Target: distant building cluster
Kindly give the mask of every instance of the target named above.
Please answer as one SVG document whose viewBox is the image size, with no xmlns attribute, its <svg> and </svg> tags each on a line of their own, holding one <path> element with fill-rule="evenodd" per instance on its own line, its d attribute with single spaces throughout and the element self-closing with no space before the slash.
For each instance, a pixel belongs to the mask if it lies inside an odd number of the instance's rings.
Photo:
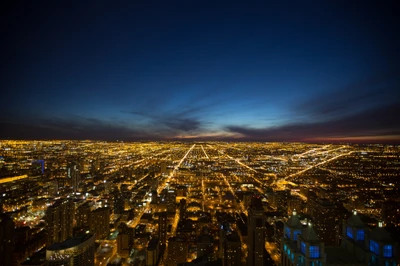
<svg viewBox="0 0 400 266">
<path fill-rule="evenodd" d="M 346 265 L 397 266 L 400 262 L 399 244 L 400 234 L 400 147 L 387 145 L 316 144 L 294 143 L 235 143 L 213 142 L 206 143 L 156 142 L 137 143 L 78 141 L 0 141 L 0 265 L 52 265 L 124 265 L 169 266 L 213 265 L 226 266 L 329 266 Z"/>
</svg>

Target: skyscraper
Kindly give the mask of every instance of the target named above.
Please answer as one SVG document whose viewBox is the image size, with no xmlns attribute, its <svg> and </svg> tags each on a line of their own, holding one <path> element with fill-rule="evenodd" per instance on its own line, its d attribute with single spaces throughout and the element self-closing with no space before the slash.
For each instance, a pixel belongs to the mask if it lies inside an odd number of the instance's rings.
<svg viewBox="0 0 400 266">
<path fill-rule="evenodd" d="M 159 230 L 159 238 L 161 246 L 166 244 L 167 232 L 167 212 L 163 212 L 159 214 L 158 226 Z"/>
<path fill-rule="evenodd" d="M 377 227 L 371 230 L 362 222 L 356 211 L 354 211 L 352 216 L 344 222 L 342 235 L 342 239 L 341 247 L 349 252 L 350 256 L 354 257 L 359 263 L 364 263 L 365 265 L 380 266 L 387 266 L 398 265 L 399 249 L 399 245 L 384 227 L 382 222 L 379 222 Z"/>
<path fill-rule="evenodd" d="M 73 187 L 74 191 L 75 192 L 76 192 L 78 187 L 79 187 L 81 181 L 80 178 L 80 173 L 79 166 L 76 162 L 72 162 L 68 164 L 67 169 L 67 179 L 70 186 Z"/>
<path fill-rule="evenodd" d="M 156 236 L 149 241 L 146 251 L 146 266 L 153 266 L 157 265 L 158 260 L 159 256 L 159 238 Z"/>
<path fill-rule="evenodd" d="M 167 266 L 175 266 L 179 263 L 181 263 L 186 262 L 188 254 L 188 247 L 187 243 L 183 238 L 177 237 L 172 237 L 168 239 L 168 253 Z"/>
<path fill-rule="evenodd" d="M 121 223 L 118 229 L 119 232 L 117 238 L 117 249 L 118 255 L 122 257 L 123 258 L 128 258 L 133 248 L 134 235 L 133 228 L 128 227 L 125 223 Z"/>
<path fill-rule="evenodd" d="M 13 261 L 14 241 L 15 225 L 13 221 L 10 217 L 5 214 L 0 214 L 0 265 L 13 265 Z"/>
<path fill-rule="evenodd" d="M 110 229 L 110 210 L 107 206 L 103 208 L 99 208 L 91 212 L 91 222 L 90 229 L 95 235 L 96 240 L 101 239 L 102 239 L 108 236 Z"/>
<path fill-rule="evenodd" d="M 62 242 L 71 237 L 73 233 L 73 223 L 75 210 L 73 201 L 68 199 L 61 199 L 56 202 L 51 206 L 47 209 L 45 217 L 47 224 L 47 247 L 54 243 Z"/>
<path fill-rule="evenodd" d="M 311 198 L 308 206 L 311 217 L 313 217 L 313 222 L 315 230 L 318 235 L 319 239 L 329 246 L 338 246 L 340 237 L 340 225 L 339 221 L 340 219 L 335 205 L 328 200 L 327 199 Z"/>
<path fill-rule="evenodd" d="M 214 258 L 214 250 L 213 246 L 214 240 L 212 236 L 206 232 L 204 232 L 198 237 L 197 242 L 197 256 L 198 258 L 202 257 L 207 261 L 212 261 Z"/>
<path fill-rule="evenodd" d="M 77 208 L 76 215 L 76 226 L 79 228 L 89 227 L 90 225 L 91 212 L 91 208 L 89 204 L 89 202 L 85 202 Z"/>
<path fill-rule="evenodd" d="M 253 196 L 248 212 L 248 255 L 247 260 L 248 266 L 260 266 L 264 265 L 265 236 L 265 219 L 264 210 L 262 205 L 261 198 L 257 196 Z"/>
<path fill-rule="evenodd" d="M 227 234 L 225 237 L 224 246 L 223 251 L 224 249 L 223 262 L 223 266 L 238 266 L 242 265 L 241 260 L 242 253 L 241 250 L 241 243 L 239 235 L 235 232 L 234 232 Z"/>
</svg>

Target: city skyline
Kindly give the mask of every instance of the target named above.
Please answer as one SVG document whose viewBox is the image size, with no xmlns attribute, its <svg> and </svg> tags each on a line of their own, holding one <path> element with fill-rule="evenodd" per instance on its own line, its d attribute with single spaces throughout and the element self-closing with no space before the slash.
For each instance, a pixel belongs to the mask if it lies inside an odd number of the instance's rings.
<svg viewBox="0 0 400 266">
<path fill-rule="evenodd" d="M 399 29 L 398 8 L 393 1 L 362 3 L 341 1 L 318 3 L 266 3 L 256 2 L 252 4 L 177 1 L 172 4 L 153 2 L 112 3 L 99 1 L 90 3 L 64 3 L 45 1 L 34 3 L 21 1 L 5 8 L 2 57 L 2 111 L 0 115 L 1 139 L 79 139 L 136 141 L 147 140 L 193 140 L 339 142 L 365 142 L 400 143 L 400 125 L 397 117 L 400 110 Z"/>
</svg>

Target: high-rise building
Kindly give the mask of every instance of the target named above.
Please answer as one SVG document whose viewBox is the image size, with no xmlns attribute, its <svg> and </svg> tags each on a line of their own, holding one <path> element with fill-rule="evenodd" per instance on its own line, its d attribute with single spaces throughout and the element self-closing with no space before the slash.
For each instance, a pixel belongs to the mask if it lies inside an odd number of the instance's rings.
<svg viewBox="0 0 400 266">
<path fill-rule="evenodd" d="M 97 240 L 102 239 L 107 237 L 109 235 L 110 227 L 110 210 L 107 206 L 103 208 L 99 208 L 91 212 L 91 219 L 90 228 L 91 232 L 95 234 L 96 241 Z"/>
<path fill-rule="evenodd" d="M 399 248 L 396 242 L 384 228 L 382 223 L 372 230 L 365 226 L 355 211 L 350 218 L 343 222 L 342 241 L 341 246 L 326 246 L 318 237 L 311 224 L 306 225 L 299 233 L 302 226 L 295 213 L 290 218 L 284 226 L 284 231 L 281 249 L 281 266 L 303 266 L 307 265 L 322 266 L 329 266 L 346 265 L 351 266 L 355 265 L 390 266 L 398 265 Z"/>
<path fill-rule="evenodd" d="M 114 192 L 114 214 L 122 214 L 124 211 L 125 206 L 125 202 L 122 193 L 119 192 L 119 191 L 115 191 L 117 192 Z"/>
<path fill-rule="evenodd" d="M 164 160 L 162 163 L 161 161 L 161 174 L 163 175 L 167 174 L 167 164 Z"/>
<path fill-rule="evenodd" d="M 168 226 L 167 219 L 168 219 L 167 214 L 166 212 L 163 212 L 159 214 L 158 225 L 158 233 L 161 246 L 166 244 L 167 232 L 167 224 Z"/>
<path fill-rule="evenodd" d="M 56 243 L 50 246 L 46 250 L 46 266 L 62 266 L 66 265 L 81 266 L 93 266 L 94 264 L 95 242 L 95 238 L 93 234 L 85 233 L 76 236 L 65 241 L 61 243 Z"/>
<path fill-rule="evenodd" d="M 180 199 L 179 204 L 179 213 L 181 218 L 186 218 L 186 203 L 187 203 L 186 199 Z"/>
<path fill-rule="evenodd" d="M 290 190 L 284 190 L 280 191 L 276 191 L 272 194 L 271 199 L 271 206 L 276 209 L 281 209 L 286 210 L 287 206 L 288 199 L 290 195 Z"/>
<path fill-rule="evenodd" d="M 85 202 L 85 203 L 81 205 L 77 208 L 75 217 L 76 221 L 76 226 L 79 228 L 89 227 L 90 225 L 91 211 L 91 207 L 89 203 L 90 202 Z"/>
<path fill-rule="evenodd" d="M 0 265 L 13 265 L 14 261 L 13 255 L 14 247 L 14 245 L 15 225 L 13 221 L 8 215 L 4 214 L 0 214 Z"/>
<path fill-rule="evenodd" d="M 69 238 L 73 236 L 73 222 L 74 218 L 75 208 L 73 201 L 68 199 L 62 199 L 55 202 L 52 206 L 48 207 L 46 212 L 45 219 L 47 223 L 47 239 L 46 243 L 48 247 L 49 246 L 54 243 L 62 242 Z"/>
<path fill-rule="evenodd" d="M 298 196 L 290 195 L 288 198 L 287 207 L 287 211 L 289 216 L 291 215 L 294 210 L 301 213 L 303 210 L 305 206 L 305 202 Z"/>
<path fill-rule="evenodd" d="M 187 243 L 183 238 L 177 237 L 170 237 L 168 240 L 168 251 L 167 266 L 175 266 L 179 263 L 183 263 L 186 262 L 188 254 L 188 247 Z"/>
<path fill-rule="evenodd" d="M 146 266 L 156 266 L 158 262 L 159 254 L 159 238 L 156 236 L 149 241 L 146 251 Z"/>
<path fill-rule="evenodd" d="M 212 261 L 214 258 L 214 250 L 213 245 L 214 241 L 212 236 L 206 232 L 205 232 L 199 236 L 197 240 L 197 256 L 198 258 L 202 257 L 207 261 Z"/>
<path fill-rule="evenodd" d="M 152 193 L 151 198 L 151 204 L 157 204 L 158 202 L 158 195 L 157 190 L 152 190 L 151 193 Z"/>
<path fill-rule="evenodd" d="M 128 227 L 125 223 L 121 223 L 118 229 L 119 232 L 117 238 L 117 251 L 119 256 L 123 258 L 128 258 L 133 248 L 134 235 L 133 228 Z"/>
<path fill-rule="evenodd" d="M 80 173 L 79 166 L 76 162 L 72 162 L 68 164 L 67 169 L 67 179 L 70 186 L 73 187 L 74 191 L 75 192 L 76 192 L 79 186 L 81 181 L 80 177 Z"/>
<path fill-rule="evenodd" d="M 225 236 L 224 246 L 223 251 L 223 266 L 238 266 L 242 265 L 241 259 L 242 255 L 241 247 L 241 243 L 239 235 L 235 232 L 233 232 L 226 235 Z"/>
<path fill-rule="evenodd" d="M 352 216 L 344 222 L 343 229 L 343 233 L 341 247 L 348 252 L 348 256 L 355 258 L 358 263 L 364 263 L 364 265 L 379 266 L 394 266 L 399 264 L 399 247 L 397 242 L 395 241 L 384 227 L 382 222 L 379 222 L 377 227 L 371 230 L 362 222 L 356 211 L 354 211 Z"/>
<path fill-rule="evenodd" d="M 339 244 L 341 232 L 340 231 L 340 218 L 335 205 L 326 199 L 315 198 L 310 200 L 309 207 L 309 212 L 313 220 L 313 225 L 317 233 L 320 240 L 329 246 L 338 246 Z"/>
<path fill-rule="evenodd" d="M 167 212 L 170 213 L 175 213 L 176 211 L 176 192 L 173 190 L 168 190 L 166 196 Z"/>
<path fill-rule="evenodd" d="M 260 266 L 264 265 L 265 236 L 265 218 L 264 211 L 261 200 L 261 197 L 255 196 L 251 199 L 251 203 L 248 212 L 248 255 L 247 260 L 248 266 Z"/>
</svg>

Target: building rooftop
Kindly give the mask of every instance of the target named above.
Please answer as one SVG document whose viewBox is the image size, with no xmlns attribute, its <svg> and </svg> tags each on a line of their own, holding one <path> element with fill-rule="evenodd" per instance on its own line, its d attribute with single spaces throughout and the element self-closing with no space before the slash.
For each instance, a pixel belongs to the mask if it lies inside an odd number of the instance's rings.
<svg viewBox="0 0 400 266">
<path fill-rule="evenodd" d="M 319 241 L 319 239 L 311 223 L 309 223 L 303 230 L 301 236 L 302 238 L 308 242 L 314 242 Z"/>
<path fill-rule="evenodd" d="M 380 222 L 378 226 L 371 231 L 370 236 L 372 240 L 383 242 L 388 242 L 393 241 L 393 240 L 388 231 L 384 228 L 382 223 Z"/>
<path fill-rule="evenodd" d="M 353 227 L 360 228 L 361 228 L 365 227 L 363 222 L 361 220 L 359 216 L 358 216 L 356 211 L 354 211 L 352 216 L 347 220 L 347 224 Z"/>
<path fill-rule="evenodd" d="M 297 215 L 297 213 L 294 209 L 292 217 L 291 215 L 288 221 L 287 220 L 287 225 L 292 228 L 296 228 L 301 229 L 303 227 Z"/>
<path fill-rule="evenodd" d="M 157 247 L 159 242 L 159 238 L 156 236 L 154 236 L 149 242 L 147 248 L 147 250 L 156 250 Z"/>
<path fill-rule="evenodd" d="M 47 250 L 53 251 L 66 249 L 71 248 L 78 245 L 83 243 L 93 237 L 94 237 L 94 234 L 88 233 L 84 233 L 73 237 L 61 243 L 56 243 L 47 248 Z"/>
</svg>

